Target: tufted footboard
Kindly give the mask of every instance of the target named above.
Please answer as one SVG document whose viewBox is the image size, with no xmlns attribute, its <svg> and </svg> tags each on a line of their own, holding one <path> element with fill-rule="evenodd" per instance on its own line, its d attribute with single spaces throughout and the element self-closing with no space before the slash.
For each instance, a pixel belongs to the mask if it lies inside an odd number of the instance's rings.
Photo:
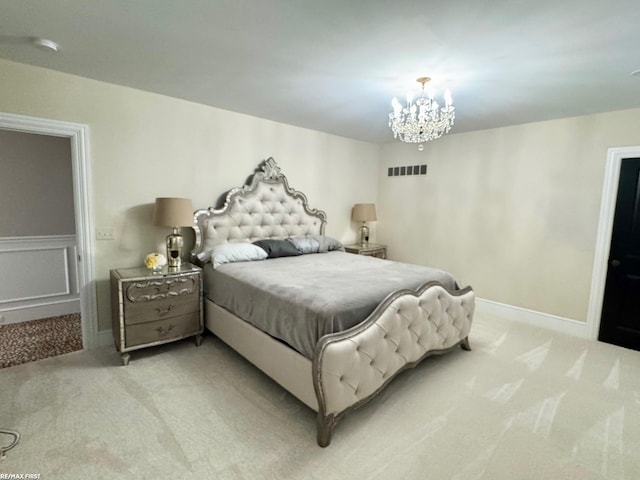
<svg viewBox="0 0 640 480">
<path fill-rule="evenodd" d="M 321 339 L 316 348 L 312 365 L 314 387 L 318 401 L 318 444 L 323 447 L 329 445 L 334 426 L 344 413 L 361 405 L 373 397 L 402 370 L 414 366 L 430 354 L 444 353 L 459 344 L 465 349 L 469 350 L 468 336 L 474 311 L 474 294 L 470 287 L 451 293 L 438 283 L 430 282 L 415 290 L 402 290 L 395 292 L 385 299 L 364 322 L 344 332 L 327 335 Z"/>
</svg>

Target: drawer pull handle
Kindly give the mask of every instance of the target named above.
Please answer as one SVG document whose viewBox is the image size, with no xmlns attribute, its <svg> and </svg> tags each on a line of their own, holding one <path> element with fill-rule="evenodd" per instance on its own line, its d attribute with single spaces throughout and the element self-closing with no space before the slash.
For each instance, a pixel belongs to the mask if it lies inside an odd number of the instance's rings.
<svg viewBox="0 0 640 480">
<path fill-rule="evenodd" d="M 175 327 L 173 324 L 171 324 L 165 329 L 164 327 L 160 327 L 156 328 L 156 330 L 158 333 L 160 337 L 164 337 L 168 335 L 171 330 Z"/>
<path fill-rule="evenodd" d="M 155 309 L 157 312 L 158 316 L 164 316 L 168 314 L 174 307 L 175 306 L 171 304 L 166 307 L 167 308 L 160 307 L 156 307 Z"/>
</svg>

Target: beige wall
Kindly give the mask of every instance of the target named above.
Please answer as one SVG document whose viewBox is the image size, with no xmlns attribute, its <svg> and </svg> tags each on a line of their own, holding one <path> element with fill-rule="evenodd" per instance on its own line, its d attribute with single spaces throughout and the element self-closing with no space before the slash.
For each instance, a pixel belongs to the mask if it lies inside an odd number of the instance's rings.
<svg viewBox="0 0 640 480">
<path fill-rule="evenodd" d="M 0 237 L 59 235 L 75 235 L 75 230 L 70 139 L 18 132 L 0 130 L 0 223 Z"/>
<path fill-rule="evenodd" d="M 221 193 L 242 183 L 263 159 L 273 155 L 292 187 L 305 193 L 312 207 L 325 209 L 329 220 L 326 234 L 349 242 L 357 236 L 349 218 L 352 205 L 358 202 L 375 202 L 377 194 L 379 146 L 286 125 L 163 96 L 48 70 L 0 60 L 0 111 L 79 123 L 89 125 L 94 224 L 96 228 L 115 228 L 116 241 L 97 241 L 95 245 L 99 322 L 99 331 L 110 328 L 109 286 L 107 281 L 110 269 L 140 265 L 146 253 L 160 249 L 169 230 L 151 226 L 152 204 L 156 196 L 182 196 L 192 198 L 194 208 L 207 207 L 216 201 Z"/>
<path fill-rule="evenodd" d="M 390 258 L 436 266 L 453 272 L 463 284 L 471 284 L 481 298 L 586 322 L 607 147 L 640 145 L 640 110 L 636 109 L 447 136 L 427 145 L 421 154 L 414 145 L 395 143 L 383 146 L 380 163 L 378 236 L 381 242 L 389 244 Z M 428 175 L 424 177 L 386 177 L 388 166 L 428 163 Z"/>
<path fill-rule="evenodd" d="M 449 269 L 465 284 L 471 284 L 482 298 L 584 321 L 586 316 L 604 169 L 607 147 L 640 145 L 640 109 L 559 120 L 449 136 L 427 145 L 421 154 L 414 145 L 391 143 L 381 147 L 158 95 L 47 70 L 0 60 L 0 111 L 88 124 L 90 128 L 93 216 L 95 228 L 115 228 L 116 240 L 96 242 L 96 266 L 100 331 L 110 328 L 108 269 L 139 265 L 147 252 L 160 249 L 167 231 L 150 225 L 152 203 L 156 196 L 184 196 L 192 198 L 195 208 L 210 206 L 223 191 L 240 184 L 263 158 L 275 156 L 293 187 L 306 193 L 312 206 L 326 210 L 329 220 L 327 233 L 347 242 L 356 238 L 355 227 L 349 220 L 351 205 L 360 202 L 377 202 L 379 220 L 373 225 L 377 241 L 388 244 L 390 258 Z M 426 177 L 386 177 L 387 166 L 423 164 L 430 166 Z"/>
</svg>

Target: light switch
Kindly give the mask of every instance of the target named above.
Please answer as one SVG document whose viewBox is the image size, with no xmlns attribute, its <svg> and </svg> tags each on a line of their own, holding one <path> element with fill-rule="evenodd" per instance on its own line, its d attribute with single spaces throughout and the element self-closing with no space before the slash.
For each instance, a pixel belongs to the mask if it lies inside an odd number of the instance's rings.
<svg viewBox="0 0 640 480">
<path fill-rule="evenodd" d="M 113 228 L 98 228 L 100 229 L 96 229 L 96 239 L 99 240 L 114 240 L 115 238 L 115 233 Z"/>
</svg>

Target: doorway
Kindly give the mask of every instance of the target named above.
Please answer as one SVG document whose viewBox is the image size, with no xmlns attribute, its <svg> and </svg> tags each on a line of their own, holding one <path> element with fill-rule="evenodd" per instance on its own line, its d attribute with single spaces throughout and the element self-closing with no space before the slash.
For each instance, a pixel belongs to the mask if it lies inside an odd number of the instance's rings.
<svg viewBox="0 0 640 480">
<path fill-rule="evenodd" d="M 602 313 L 598 339 L 605 342 L 640 351 L 640 158 L 623 158 L 621 162 L 618 187 L 610 247 Z"/>
<path fill-rule="evenodd" d="M 98 346 L 97 317 L 93 252 L 92 228 L 90 197 L 90 163 L 88 145 L 88 126 L 85 125 L 0 112 L 0 129 L 28 133 L 33 133 L 68 138 L 71 146 L 74 213 L 76 229 L 76 237 L 78 261 L 78 287 L 80 294 L 80 304 L 83 348 L 88 349 Z"/>
<path fill-rule="evenodd" d="M 640 349 L 640 326 L 631 312 L 638 310 L 636 295 L 640 292 L 632 260 L 617 258 L 621 253 L 618 247 L 629 243 L 630 225 L 624 225 L 624 218 L 631 211 L 631 224 L 635 210 L 640 217 L 640 205 L 633 206 L 634 202 L 633 198 L 638 196 L 638 177 L 633 178 L 636 159 L 640 158 L 640 146 L 611 148 L 608 150 L 597 238 L 587 322 L 590 339 L 598 339 L 630 348 Z M 618 218 L 622 218 L 623 223 L 618 226 Z M 617 216 L 620 208 L 622 212 L 622 217 Z M 616 238 L 619 232 L 622 236 L 620 240 Z"/>
</svg>

